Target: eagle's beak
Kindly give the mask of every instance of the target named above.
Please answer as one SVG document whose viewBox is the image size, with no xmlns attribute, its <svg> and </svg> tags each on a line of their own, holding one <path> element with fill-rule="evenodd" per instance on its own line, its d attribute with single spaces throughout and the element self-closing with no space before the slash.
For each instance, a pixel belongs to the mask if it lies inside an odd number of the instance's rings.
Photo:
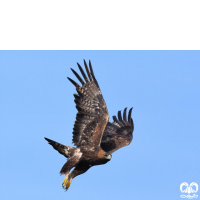
<svg viewBox="0 0 200 200">
<path fill-rule="evenodd" d="M 110 155 L 106 155 L 105 158 L 109 160 L 110 160 L 112 156 L 109 154 Z"/>
</svg>

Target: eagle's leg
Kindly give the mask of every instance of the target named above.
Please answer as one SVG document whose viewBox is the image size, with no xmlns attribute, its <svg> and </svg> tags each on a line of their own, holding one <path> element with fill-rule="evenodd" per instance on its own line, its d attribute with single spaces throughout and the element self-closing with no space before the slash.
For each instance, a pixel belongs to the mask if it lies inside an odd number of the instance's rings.
<svg viewBox="0 0 200 200">
<path fill-rule="evenodd" d="M 69 174 L 69 171 L 65 173 L 65 177 L 63 181 L 62 186 L 63 188 L 67 187 L 67 183 Z"/>
<path fill-rule="evenodd" d="M 70 175 L 69 174 L 70 170 L 78 164 L 79 160 L 79 156 L 80 157 L 78 154 L 74 156 L 68 159 L 69 160 L 65 163 L 60 172 L 60 174 L 65 174 L 65 176 L 64 180 L 62 184 L 62 187 L 67 190 L 69 187 L 71 183 L 72 179 Z"/>
<path fill-rule="evenodd" d="M 65 178 L 63 182 L 63 188 L 67 191 L 71 184 L 72 180 L 72 179 L 68 174 L 67 176 L 68 177 L 67 180 L 65 176 Z"/>
<path fill-rule="evenodd" d="M 64 187 L 66 191 L 67 191 L 71 184 L 72 180 L 72 179 L 81 174 L 85 173 L 90 167 L 91 166 L 76 166 L 75 169 L 68 175 L 67 173 L 67 177 L 65 174 L 65 178 L 63 182 L 64 183 L 63 185 L 63 189 Z"/>
</svg>

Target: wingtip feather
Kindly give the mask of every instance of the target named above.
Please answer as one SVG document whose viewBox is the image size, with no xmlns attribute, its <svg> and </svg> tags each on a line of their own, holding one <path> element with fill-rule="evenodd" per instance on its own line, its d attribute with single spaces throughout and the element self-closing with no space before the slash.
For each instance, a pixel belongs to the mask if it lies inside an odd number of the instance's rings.
<svg viewBox="0 0 200 200">
<path fill-rule="evenodd" d="M 128 121 L 131 125 L 131 115 L 133 107 L 131 108 L 130 109 L 128 115 Z"/>
<path fill-rule="evenodd" d="M 90 73 L 97 87 L 100 88 L 95 76 L 94 73 L 90 60 L 89 63 Z"/>
<path fill-rule="evenodd" d="M 121 111 L 118 111 L 118 117 L 119 121 L 123 122 L 122 121 L 122 118 Z"/>
<path fill-rule="evenodd" d="M 126 112 L 127 110 L 127 106 L 124 110 L 123 115 L 123 120 L 126 121 L 127 121 L 127 116 Z"/>
<path fill-rule="evenodd" d="M 84 59 L 84 63 L 87 74 L 91 82 L 93 80 L 87 65 L 86 61 Z"/>
<path fill-rule="evenodd" d="M 71 78 L 67 77 L 70 82 L 76 87 L 80 87 L 80 85 L 73 80 Z"/>
<path fill-rule="evenodd" d="M 54 141 L 48 138 L 44 137 L 44 138 L 49 144 L 53 142 L 54 142 Z"/>
<path fill-rule="evenodd" d="M 116 123 L 118 121 L 116 116 L 113 116 L 113 119 Z"/>
<path fill-rule="evenodd" d="M 80 71 L 86 82 L 89 82 L 87 77 L 84 71 L 79 63 L 77 63 L 78 66 Z"/>
<path fill-rule="evenodd" d="M 70 68 L 74 74 L 78 79 L 81 83 L 83 86 L 85 83 L 76 71 L 71 68 Z"/>
</svg>

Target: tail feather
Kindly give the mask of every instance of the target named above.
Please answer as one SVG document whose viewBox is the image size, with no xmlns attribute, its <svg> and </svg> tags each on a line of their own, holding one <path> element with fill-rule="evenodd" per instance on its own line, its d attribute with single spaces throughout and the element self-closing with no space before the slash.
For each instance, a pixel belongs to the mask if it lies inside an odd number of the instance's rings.
<svg viewBox="0 0 200 200">
<path fill-rule="evenodd" d="M 68 146 L 64 145 L 54 141 L 47 138 L 43 138 L 46 140 L 47 140 L 50 145 L 52 145 L 53 148 L 59 152 L 59 153 L 63 155 L 67 158 L 69 158 L 73 153 L 75 149 L 75 148 Z"/>
</svg>

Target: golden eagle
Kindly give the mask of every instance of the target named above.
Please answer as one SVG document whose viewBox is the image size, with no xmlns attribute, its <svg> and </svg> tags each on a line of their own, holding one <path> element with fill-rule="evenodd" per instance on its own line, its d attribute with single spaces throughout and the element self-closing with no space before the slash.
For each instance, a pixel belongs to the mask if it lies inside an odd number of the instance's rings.
<svg viewBox="0 0 200 200">
<path fill-rule="evenodd" d="M 89 62 L 89 69 L 84 59 L 85 68 L 87 76 L 81 66 L 77 63 L 79 69 L 84 79 L 81 78 L 77 72 L 71 69 L 79 81 L 81 82 L 82 86 L 81 86 L 70 78 L 68 78 L 71 83 L 75 86 L 78 94 L 74 94 L 76 107 L 78 111 L 75 122 L 73 130 L 73 138 L 72 142 L 76 147 L 72 147 L 61 144 L 47 138 L 45 138 L 48 142 L 55 149 L 61 154 L 68 158 L 67 162 L 65 163 L 60 172 L 60 174 L 66 174 L 62 185 L 65 190 L 69 188 L 73 178 L 77 176 L 86 172 L 90 167 L 107 163 L 111 158 L 111 154 L 115 151 L 124 146 L 129 145 L 133 138 L 132 134 L 134 129 L 134 125 L 131 116 L 132 108 L 130 109 L 128 115 L 128 119 L 126 112 L 127 108 L 124 109 L 122 118 L 121 111 L 118 111 L 118 118 L 115 116 L 113 116 L 113 122 L 108 122 L 109 118 L 109 115 L 106 104 L 103 97 L 98 83 L 95 77 L 90 60 Z M 69 173 L 72 168 L 74 168 L 70 175 Z"/>
</svg>

